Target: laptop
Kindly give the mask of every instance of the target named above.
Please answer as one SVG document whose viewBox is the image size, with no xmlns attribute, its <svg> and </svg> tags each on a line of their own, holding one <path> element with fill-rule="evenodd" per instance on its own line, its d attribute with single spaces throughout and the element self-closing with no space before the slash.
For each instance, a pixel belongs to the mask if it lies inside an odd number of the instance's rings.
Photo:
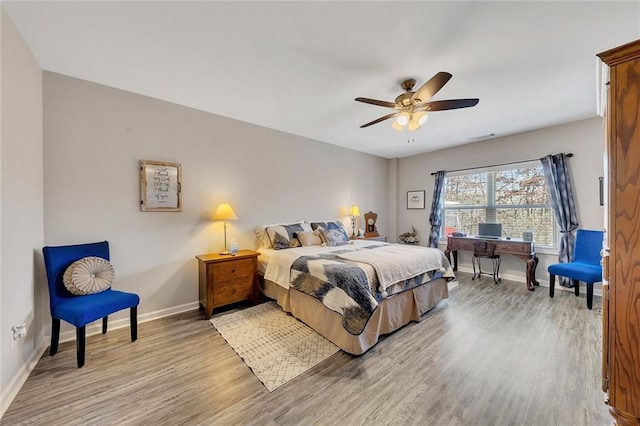
<svg viewBox="0 0 640 426">
<path fill-rule="evenodd" d="M 500 239 L 502 236 L 502 223 L 478 223 L 478 233 L 477 237 L 487 239 Z"/>
</svg>

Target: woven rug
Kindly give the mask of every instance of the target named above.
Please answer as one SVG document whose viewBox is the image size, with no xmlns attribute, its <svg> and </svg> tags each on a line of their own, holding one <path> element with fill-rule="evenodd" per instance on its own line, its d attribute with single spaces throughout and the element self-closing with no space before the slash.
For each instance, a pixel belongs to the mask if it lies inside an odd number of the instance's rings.
<svg viewBox="0 0 640 426">
<path fill-rule="evenodd" d="M 337 352 L 340 349 L 300 321 L 285 312 L 273 301 L 238 311 L 213 317 L 209 320 L 222 336 L 250 368 L 256 376 L 270 392 L 313 367 Z"/>
</svg>

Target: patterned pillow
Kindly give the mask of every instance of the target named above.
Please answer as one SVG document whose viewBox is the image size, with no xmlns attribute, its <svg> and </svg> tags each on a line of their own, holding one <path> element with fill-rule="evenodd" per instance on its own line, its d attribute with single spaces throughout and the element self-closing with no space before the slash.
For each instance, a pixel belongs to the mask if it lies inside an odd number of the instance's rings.
<svg viewBox="0 0 640 426">
<path fill-rule="evenodd" d="M 268 235 L 267 236 L 266 228 L 271 227 L 278 226 L 282 225 L 299 224 L 305 223 L 305 221 L 301 220 L 300 221 L 284 222 L 265 225 L 260 225 L 255 228 L 256 239 L 258 248 L 272 248 L 272 245 Z"/>
<path fill-rule="evenodd" d="M 68 291 L 75 295 L 85 295 L 97 293 L 104 291 L 110 288 L 115 276 L 113 266 L 105 259 L 98 257 L 92 256 L 83 258 L 71 264 L 64 273 L 63 278 L 63 282 Z"/>
<path fill-rule="evenodd" d="M 345 230 L 344 225 L 341 221 L 328 221 L 326 222 L 312 222 L 310 223 L 311 227 L 314 231 L 319 228 L 330 229 L 328 230 L 337 229 L 341 229 Z"/>
<path fill-rule="evenodd" d="M 351 243 L 349 237 L 344 229 L 327 229 L 320 227 L 318 230 L 327 246 L 338 246 L 347 244 Z"/>
<path fill-rule="evenodd" d="M 311 232 L 296 232 L 296 238 L 298 239 L 302 246 L 322 245 L 323 241 L 321 236 L 318 230 Z"/>
<path fill-rule="evenodd" d="M 295 247 L 300 247 L 300 243 L 294 235 L 298 232 L 311 232 L 311 227 L 306 223 L 300 223 L 296 224 L 274 226 L 266 228 L 267 235 L 271 243 L 271 247 L 276 250 L 285 249 Z"/>
</svg>

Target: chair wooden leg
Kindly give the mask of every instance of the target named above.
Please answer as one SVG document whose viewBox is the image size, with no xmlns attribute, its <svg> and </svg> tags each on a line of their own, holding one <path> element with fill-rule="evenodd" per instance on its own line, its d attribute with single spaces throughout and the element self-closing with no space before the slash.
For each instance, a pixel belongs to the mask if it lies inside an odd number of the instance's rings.
<svg viewBox="0 0 640 426">
<path fill-rule="evenodd" d="M 77 362 L 78 368 L 84 367 L 85 359 L 85 348 L 86 330 L 86 326 L 76 327 L 76 335 L 77 357 Z"/>
<path fill-rule="evenodd" d="M 50 355 L 52 356 L 56 354 L 58 349 L 60 329 L 60 319 L 52 318 L 51 342 L 50 347 Z"/>
<path fill-rule="evenodd" d="M 549 288 L 549 297 L 552 298 L 554 297 L 555 283 L 556 277 L 554 274 L 550 274 L 549 283 L 550 283 Z"/>
<path fill-rule="evenodd" d="M 593 298 L 593 283 L 586 283 L 587 287 L 587 305 L 588 309 L 592 310 Z"/>
<path fill-rule="evenodd" d="M 102 334 L 106 334 L 107 333 L 108 323 L 108 316 L 104 316 L 102 322 Z"/>
<path fill-rule="evenodd" d="M 137 339 L 137 305 L 136 307 L 132 307 L 130 310 L 130 320 L 131 338 L 132 342 L 136 341 Z"/>
</svg>

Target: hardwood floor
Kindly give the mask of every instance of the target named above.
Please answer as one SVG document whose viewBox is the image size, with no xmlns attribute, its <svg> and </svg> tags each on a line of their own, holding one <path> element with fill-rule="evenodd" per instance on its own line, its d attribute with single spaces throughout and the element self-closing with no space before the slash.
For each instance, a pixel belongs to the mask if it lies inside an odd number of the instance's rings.
<svg viewBox="0 0 640 426">
<path fill-rule="evenodd" d="M 139 324 L 138 342 L 130 343 L 128 327 L 88 338 L 85 367 L 76 369 L 75 342 L 63 343 L 54 358 L 45 353 L 1 421 L 2 425 L 28 424 L 81 425 L 304 424 L 537 425 L 603 425 L 611 423 L 600 387 L 601 333 L 601 299 L 595 296 L 593 310 L 587 310 L 584 296 L 577 298 L 570 292 L 557 291 L 554 299 L 549 299 L 547 287 L 529 293 L 523 284 L 504 280 L 495 286 L 489 276 L 472 282 L 469 274 L 458 272 L 459 286 L 419 323 L 412 323 L 384 339 L 359 358 L 340 352 L 270 394 L 199 311 Z"/>
</svg>

